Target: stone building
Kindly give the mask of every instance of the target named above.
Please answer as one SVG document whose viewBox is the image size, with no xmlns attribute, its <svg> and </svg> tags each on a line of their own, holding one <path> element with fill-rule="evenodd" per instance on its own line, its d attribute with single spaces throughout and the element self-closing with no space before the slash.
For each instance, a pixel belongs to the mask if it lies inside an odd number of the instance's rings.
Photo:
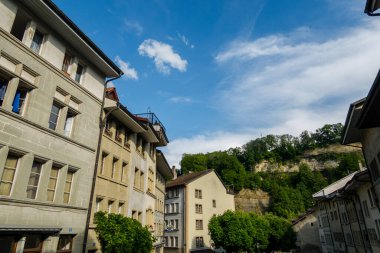
<svg viewBox="0 0 380 253">
<path fill-rule="evenodd" d="M 165 203 L 165 221 L 166 225 L 165 234 L 165 252 L 209 252 L 214 247 L 209 234 L 208 227 L 208 222 L 213 216 L 222 214 L 228 210 L 235 210 L 234 195 L 229 193 L 219 177 L 214 170 L 204 170 L 206 171 L 196 172 L 181 176 L 167 183 L 166 187 L 167 195 L 167 199 Z"/>
<path fill-rule="evenodd" d="M 122 72 L 70 19 L 49 0 L 0 0 L 0 214 L 0 252 L 80 252 L 83 244 L 83 237 L 88 206 L 99 130 L 99 117 L 101 109 L 104 83 L 107 77 L 119 77 Z"/>
<path fill-rule="evenodd" d="M 165 181 L 173 176 L 169 166 L 162 152 L 155 148 L 167 145 L 168 141 L 163 125 L 153 113 L 135 116 L 124 106 L 120 102 L 115 88 L 107 88 L 104 110 L 105 126 L 103 133 L 96 180 L 91 221 L 87 246 L 88 252 L 100 252 L 100 246 L 95 233 L 93 221 L 94 213 L 101 211 L 121 214 L 127 217 L 131 217 L 139 221 L 151 231 L 156 238 L 154 246 L 156 252 L 163 252 L 163 211 L 165 191 Z"/>
<path fill-rule="evenodd" d="M 307 212 L 303 214 L 293 221 L 293 229 L 297 234 L 296 245 L 300 252 L 317 253 L 321 252 L 321 246 L 319 236 L 318 222 L 317 217 L 316 209 L 312 209 Z"/>
<path fill-rule="evenodd" d="M 319 231 L 322 252 L 364 252 L 380 252 L 379 222 L 380 216 L 377 200 L 374 196 L 368 171 L 367 169 L 355 172 L 328 186 L 313 195 L 313 198 L 318 202 L 317 208 Z"/>
</svg>

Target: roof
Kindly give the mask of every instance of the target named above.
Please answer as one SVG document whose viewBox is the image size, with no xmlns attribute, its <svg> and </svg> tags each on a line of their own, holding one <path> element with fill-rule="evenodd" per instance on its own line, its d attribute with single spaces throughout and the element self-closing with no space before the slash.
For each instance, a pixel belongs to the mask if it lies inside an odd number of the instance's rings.
<svg viewBox="0 0 380 253">
<path fill-rule="evenodd" d="M 306 212 L 297 217 L 296 219 L 292 221 L 292 224 L 293 226 L 297 224 L 309 216 L 309 215 L 314 213 L 316 211 L 314 210 L 316 209 L 312 208 L 310 209 Z"/>
<path fill-rule="evenodd" d="M 110 88 L 106 88 L 106 97 L 117 102 L 119 102 L 119 100 L 117 92 L 115 87 L 108 87 Z"/>
<path fill-rule="evenodd" d="M 210 169 L 208 170 L 207 170 L 196 172 L 191 173 L 177 177 L 176 179 L 171 181 L 166 184 L 166 188 L 170 188 L 173 187 L 186 185 L 199 178 L 214 171 L 215 170 Z"/>
<path fill-rule="evenodd" d="M 342 140 L 342 144 L 345 145 L 360 142 L 361 140 L 361 136 L 362 132 L 357 126 L 359 118 L 362 113 L 363 106 L 364 102 L 365 104 L 366 98 L 363 98 L 359 100 L 352 103 L 349 108 L 346 118 L 345 124 L 344 126 Z"/>
<path fill-rule="evenodd" d="M 33 12 L 37 15 L 49 25 L 53 27 L 55 31 L 63 37 L 68 42 L 72 45 L 75 45 L 78 52 L 87 55 L 91 61 L 109 77 L 117 76 L 123 74 L 123 72 L 95 43 L 61 10 L 50 0 L 37 0 L 35 1 L 25 0 L 20 1 L 26 6 L 33 10 Z M 93 58 L 97 56 L 97 59 Z M 106 64 L 109 67 L 105 67 Z"/>
<path fill-rule="evenodd" d="M 164 176 L 169 179 L 172 179 L 174 175 L 172 170 L 171 170 L 170 166 L 165 157 L 162 151 L 157 149 L 156 155 L 157 161 L 157 170 Z"/>
<path fill-rule="evenodd" d="M 357 126 L 360 129 L 372 128 L 376 127 L 380 127 L 380 69 L 367 96 L 367 98 L 363 106 L 362 112 L 358 121 Z"/>
<path fill-rule="evenodd" d="M 341 189 L 355 176 L 355 174 L 359 173 L 361 171 L 356 171 L 352 173 L 329 185 L 324 188 L 321 190 L 313 194 L 312 197 L 316 199 L 327 198 Z"/>
</svg>

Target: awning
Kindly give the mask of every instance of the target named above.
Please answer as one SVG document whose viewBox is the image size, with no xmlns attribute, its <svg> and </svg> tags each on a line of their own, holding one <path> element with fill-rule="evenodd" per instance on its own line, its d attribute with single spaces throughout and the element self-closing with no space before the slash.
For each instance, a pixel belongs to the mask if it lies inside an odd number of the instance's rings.
<svg viewBox="0 0 380 253">
<path fill-rule="evenodd" d="M 18 226 L 7 227 L 1 226 L 0 229 L 0 234 L 22 234 L 26 233 L 41 234 L 57 234 L 63 229 L 61 228 L 41 227 L 16 227 Z"/>
</svg>

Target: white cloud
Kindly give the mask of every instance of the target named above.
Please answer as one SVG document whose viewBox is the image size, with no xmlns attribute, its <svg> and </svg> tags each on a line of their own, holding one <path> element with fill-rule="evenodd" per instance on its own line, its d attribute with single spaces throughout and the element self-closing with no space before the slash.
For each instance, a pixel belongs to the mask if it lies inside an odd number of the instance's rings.
<svg viewBox="0 0 380 253">
<path fill-rule="evenodd" d="M 137 34 L 138 36 L 142 34 L 144 29 L 143 28 L 137 21 L 125 20 L 124 21 L 124 26 L 125 30 L 129 32 L 133 32 Z"/>
<path fill-rule="evenodd" d="M 185 36 L 179 33 L 177 33 L 178 38 L 187 46 L 191 48 L 192 48 L 196 47 L 194 45 L 190 43 L 189 39 Z"/>
<path fill-rule="evenodd" d="M 138 80 L 138 76 L 137 71 L 133 68 L 130 67 L 128 62 L 123 61 L 119 56 L 116 56 L 115 60 L 117 64 L 118 64 L 120 68 L 124 73 L 123 77 L 127 79 L 131 79 Z"/>
<path fill-rule="evenodd" d="M 165 74 L 170 74 L 170 68 L 176 69 L 182 72 L 185 72 L 188 64 L 186 60 L 182 59 L 180 55 L 174 52 L 172 46 L 165 43 L 161 42 L 151 39 L 148 39 L 141 43 L 138 49 L 139 54 L 154 59 L 155 64 L 158 71 Z"/>
<path fill-rule="evenodd" d="M 187 97 L 175 96 L 176 97 L 172 97 L 168 100 L 174 103 L 188 103 L 192 102 L 192 99 Z"/>
<path fill-rule="evenodd" d="M 313 29 L 300 29 L 306 36 L 289 37 L 285 34 L 272 35 L 252 41 L 233 41 L 227 49 L 219 53 L 216 57 L 219 66 L 226 76 L 224 81 L 220 83 L 219 91 L 213 98 L 215 108 L 225 115 L 225 119 L 236 123 L 236 131 L 210 133 L 187 138 L 174 139 L 167 148 L 167 158 L 172 164 L 178 165 L 183 153 L 195 153 L 222 150 L 241 145 L 252 139 L 269 134 L 286 134 L 299 135 L 302 130 L 314 131 L 328 123 L 344 122 L 350 103 L 367 95 L 380 66 L 380 46 L 376 46 L 380 40 L 380 20 L 373 20 L 361 23 L 356 27 L 344 29 L 332 37 L 323 39 Z"/>
<path fill-rule="evenodd" d="M 368 23 L 362 23 L 359 27 L 347 29 L 333 38 L 322 41 L 307 42 L 295 41 L 281 34 L 260 38 L 254 41 L 234 41 L 229 48 L 216 56 L 216 60 L 228 69 L 228 74 L 232 77 L 228 87 L 224 86 L 216 97 L 221 99 L 215 104 L 234 119 L 244 124 L 270 129 L 285 130 L 295 134 L 304 129 L 313 130 L 327 123 L 343 122 L 349 105 L 353 101 L 362 97 L 367 94 L 380 65 L 380 47 L 375 46 L 380 39 L 380 29 L 378 20 Z"/>
</svg>

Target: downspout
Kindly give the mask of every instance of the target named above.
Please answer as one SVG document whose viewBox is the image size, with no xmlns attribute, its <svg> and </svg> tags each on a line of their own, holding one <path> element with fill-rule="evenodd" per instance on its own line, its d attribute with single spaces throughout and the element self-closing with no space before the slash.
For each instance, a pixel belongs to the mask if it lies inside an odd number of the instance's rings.
<svg viewBox="0 0 380 253">
<path fill-rule="evenodd" d="M 121 71 L 118 76 L 107 80 L 104 84 L 104 87 L 102 100 L 100 113 L 99 118 L 99 128 L 98 143 L 95 156 L 94 172 L 93 175 L 91 189 L 89 202 L 87 215 L 86 220 L 83 243 L 82 253 L 86 253 L 88 234 L 90 224 L 90 220 L 92 213 L 93 198 L 94 196 L 95 187 L 97 175 L 98 164 L 100 153 L 101 144 L 103 132 L 105 126 L 105 122 L 106 116 L 103 120 L 103 113 L 105 102 L 106 93 L 107 85 L 110 82 L 120 78 L 123 74 Z"/>
<path fill-rule="evenodd" d="M 183 196 L 182 200 L 183 200 L 182 206 L 183 210 L 182 220 L 183 224 L 182 229 L 183 229 L 182 234 L 182 245 L 183 243 L 182 253 L 185 253 L 186 251 L 186 245 L 187 247 L 186 240 L 186 227 L 185 229 L 186 223 L 186 200 L 187 202 L 186 196 L 187 192 L 186 189 L 186 185 L 184 185 L 183 190 Z"/>
</svg>

